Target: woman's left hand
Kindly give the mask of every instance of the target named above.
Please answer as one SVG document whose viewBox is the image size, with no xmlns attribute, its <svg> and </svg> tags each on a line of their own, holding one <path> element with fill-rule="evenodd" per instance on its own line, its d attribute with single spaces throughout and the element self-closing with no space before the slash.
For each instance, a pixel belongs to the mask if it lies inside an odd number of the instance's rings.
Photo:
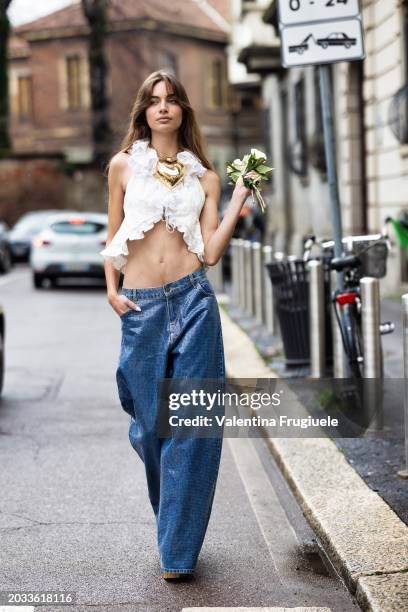
<svg viewBox="0 0 408 612">
<path fill-rule="evenodd" d="M 243 202 L 249 197 L 251 193 L 251 189 L 245 186 L 243 181 L 243 177 L 241 175 L 236 182 L 233 194 L 237 195 L 243 198 Z M 249 178 L 254 180 L 255 182 L 259 182 L 261 179 L 260 175 L 255 171 L 250 171 L 244 175 L 245 178 Z"/>
</svg>

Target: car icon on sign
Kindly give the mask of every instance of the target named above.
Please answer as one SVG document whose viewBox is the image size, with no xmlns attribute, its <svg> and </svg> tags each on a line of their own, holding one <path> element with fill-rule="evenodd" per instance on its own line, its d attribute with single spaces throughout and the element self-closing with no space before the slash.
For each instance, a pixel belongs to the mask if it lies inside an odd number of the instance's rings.
<svg viewBox="0 0 408 612">
<path fill-rule="evenodd" d="M 328 48 L 330 46 L 344 46 L 347 50 L 353 45 L 357 44 L 357 39 L 348 37 L 346 33 L 332 33 L 325 38 L 320 38 L 316 40 L 316 43 L 324 49 Z"/>
</svg>

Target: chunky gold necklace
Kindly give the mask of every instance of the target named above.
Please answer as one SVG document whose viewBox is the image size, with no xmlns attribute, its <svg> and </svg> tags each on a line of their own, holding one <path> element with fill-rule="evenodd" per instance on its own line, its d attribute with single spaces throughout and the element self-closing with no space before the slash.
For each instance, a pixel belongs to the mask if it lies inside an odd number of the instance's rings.
<svg viewBox="0 0 408 612">
<path fill-rule="evenodd" d="M 160 180 L 164 184 L 171 189 L 172 189 L 176 186 L 183 180 L 185 171 L 185 165 L 180 161 L 177 158 L 173 159 L 170 157 L 163 159 L 158 159 L 156 164 L 154 176 Z"/>
</svg>

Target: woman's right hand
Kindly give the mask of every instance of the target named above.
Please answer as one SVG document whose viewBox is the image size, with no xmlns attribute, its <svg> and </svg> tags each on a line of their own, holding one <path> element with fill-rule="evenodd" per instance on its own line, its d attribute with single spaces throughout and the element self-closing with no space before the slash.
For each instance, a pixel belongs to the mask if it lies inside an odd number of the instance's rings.
<svg viewBox="0 0 408 612">
<path fill-rule="evenodd" d="M 234 194 L 236 194 L 245 201 L 252 193 L 252 189 L 245 186 L 242 174 L 236 182 L 234 190 Z M 245 178 L 253 179 L 255 183 L 259 182 L 260 178 L 259 174 L 255 171 L 250 171 L 244 175 L 244 179 Z"/>
<path fill-rule="evenodd" d="M 133 309 L 137 311 L 142 311 L 139 305 L 134 303 L 130 299 L 123 295 L 117 293 L 107 298 L 110 304 L 116 313 L 120 316 L 126 313 L 129 309 Z"/>
</svg>

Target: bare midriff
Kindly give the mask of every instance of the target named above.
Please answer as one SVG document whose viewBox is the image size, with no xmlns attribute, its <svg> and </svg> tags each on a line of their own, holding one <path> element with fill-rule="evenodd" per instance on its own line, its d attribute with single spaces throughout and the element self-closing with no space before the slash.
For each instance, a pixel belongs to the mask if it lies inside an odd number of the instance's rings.
<svg viewBox="0 0 408 612">
<path fill-rule="evenodd" d="M 169 231 L 166 227 L 165 219 L 161 219 L 149 230 L 145 232 L 143 239 L 131 240 L 127 241 L 129 253 L 124 273 L 123 288 L 138 288 L 157 287 L 178 279 L 201 268 L 202 264 L 197 255 L 189 250 L 181 232 L 176 229 Z M 130 177 L 129 169 L 126 173 L 126 185 Z"/>
<path fill-rule="evenodd" d="M 178 279 L 200 268 L 202 264 L 195 253 L 188 251 L 183 235 L 177 230 L 170 232 L 166 229 L 165 220 L 160 220 L 149 230 L 145 232 L 143 239 L 127 241 L 129 251 L 128 260 L 125 268 L 123 284 L 123 288 L 136 288 L 157 287 Z"/>
</svg>

